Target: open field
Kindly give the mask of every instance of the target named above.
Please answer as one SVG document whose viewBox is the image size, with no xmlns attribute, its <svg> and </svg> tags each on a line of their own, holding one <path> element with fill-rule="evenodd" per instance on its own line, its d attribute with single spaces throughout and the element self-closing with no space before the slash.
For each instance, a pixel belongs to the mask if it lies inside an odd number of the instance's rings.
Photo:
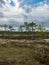
<svg viewBox="0 0 49 65">
<path fill-rule="evenodd" d="M 8 37 L 4 35 L 4 38 L 2 36 L 0 39 L 0 65 L 49 65 L 49 42 L 44 41 L 46 40 L 38 39 L 31 39 L 33 38 L 26 39 L 25 37 L 29 38 L 26 36 L 25 35 L 24 39 L 21 38 L 22 34 L 21 33 L 20 39 L 16 38 L 15 39 L 11 38 L 4 39 L 6 37 Z M 17 36 L 16 34 L 15 36 Z M 9 35 L 9 37 L 10 37 L 10 36 Z M 11 37 L 12 37 L 12 36 L 11 35 Z"/>
<path fill-rule="evenodd" d="M 44 38 L 48 39 L 49 37 L 49 32 L 45 32 L 41 33 L 37 32 L 14 32 L 10 31 L 12 32 L 8 31 L 0 31 L 0 38 L 5 39 L 36 39 L 40 38 L 40 34 L 39 36 L 40 33 L 43 37 Z M 43 35 L 43 33 L 44 33 L 44 34 Z"/>
</svg>

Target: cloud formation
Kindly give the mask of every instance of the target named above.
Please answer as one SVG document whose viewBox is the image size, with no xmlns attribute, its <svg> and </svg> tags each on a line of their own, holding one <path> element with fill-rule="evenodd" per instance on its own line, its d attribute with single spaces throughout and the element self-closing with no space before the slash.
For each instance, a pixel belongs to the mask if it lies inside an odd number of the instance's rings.
<svg viewBox="0 0 49 65">
<path fill-rule="evenodd" d="M 41 1 L 33 4 L 31 3 L 32 4 L 28 3 L 28 2 L 32 1 L 31 2 L 34 0 L 28 0 L 28 1 L 27 3 L 27 0 L 26 1 L 22 0 L 2 0 L 0 2 L 1 7 L 0 5 L 0 22 L 1 20 L 0 24 L 11 24 L 15 26 L 18 26 L 19 24 L 23 24 L 23 22 L 27 22 L 25 21 L 29 22 L 33 21 L 37 23 L 37 24 L 43 22 L 48 25 L 45 27 L 48 27 L 49 25 L 49 3 L 48 5 L 49 2 L 46 2 L 49 0 L 44 0 L 42 1 L 38 0 Z M 9 3 L 11 3 L 11 1 L 14 1 L 12 2 L 16 5 L 14 6 L 13 6 Z"/>
</svg>

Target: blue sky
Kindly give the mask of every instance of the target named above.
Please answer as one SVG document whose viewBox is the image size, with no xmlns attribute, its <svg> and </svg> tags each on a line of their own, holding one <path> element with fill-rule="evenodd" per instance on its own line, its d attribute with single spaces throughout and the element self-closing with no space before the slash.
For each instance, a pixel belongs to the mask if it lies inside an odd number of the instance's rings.
<svg viewBox="0 0 49 65">
<path fill-rule="evenodd" d="M 15 6 L 15 3 L 11 0 L 10 4 L 11 6 Z"/>
<path fill-rule="evenodd" d="M 23 0 L 24 1 L 20 4 L 23 5 L 21 4 L 26 5 L 24 4 L 29 5 L 33 5 L 40 2 L 43 2 L 43 0 Z M 10 4 L 13 6 L 15 6 L 14 2 L 12 1 L 14 0 L 11 0 Z M 22 0 L 20 0 L 18 0 L 20 1 Z"/>
<path fill-rule="evenodd" d="M 22 4 L 26 5 L 24 4 L 29 5 L 33 5 L 37 3 L 42 2 L 44 3 L 44 1 L 46 2 L 47 1 L 48 4 L 49 0 L 19 0 L 17 0 L 21 2 L 22 1 L 21 5 Z M 11 0 L 10 4 L 13 6 L 15 6 L 14 2 L 12 1 L 14 0 Z"/>
<path fill-rule="evenodd" d="M 24 0 L 23 3 L 26 4 L 30 5 L 35 4 L 44 0 Z"/>
<path fill-rule="evenodd" d="M 18 25 L 22 24 L 27 21 L 28 22 L 34 21 L 35 23 L 39 24 L 43 22 L 44 22 L 45 25 L 48 29 L 49 27 L 49 0 L 0 0 L 0 25 L 3 24 L 10 24 L 14 26 L 18 26 Z M 3 21 L 4 21 L 4 22 L 3 23 Z"/>
</svg>

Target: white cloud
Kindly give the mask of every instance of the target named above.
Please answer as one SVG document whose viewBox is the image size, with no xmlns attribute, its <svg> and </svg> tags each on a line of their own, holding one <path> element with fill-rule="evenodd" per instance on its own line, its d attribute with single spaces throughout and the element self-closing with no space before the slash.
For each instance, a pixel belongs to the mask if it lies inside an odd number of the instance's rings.
<svg viewBox="0 0 49 65">
<path fill-rule="evenodd" d="M 34 20 L 33 21 L 39 22 L 43 22 L 47 23 L 49 18 L 49 5 L 45 4 L 43 6 L 33 7 L 32 6 L 32 10 L 29 14 L 28 12 L 28 20 L 30 21 Z"/>
<path fill-rule="evenodd" d="M 9 4 L 11 1 L 9 0 L 7 1 L 7 0 L 4 0 L 5 3 L 5 5 L 2 4 L 3 5 L 3 8 L 0 8 L 0 12 L 3 13 L 2 15 L 4 15 L 4 17 L 3 18 L 0 18 L 0 20 L 1 21 L 0 24 L 2 24 L 2 23 L 7 23 L 8 24 L 9 23 L 9 25 L 11 20 L 14 20 L 14 22 L 12 22 L 13 24 L 15 23 L 16 24 L 18 21 L 19 23 L 23 23 L 24 21 L 28 21 L 29 22 L 29 21 L 34 21 L 38 23 L 38 22 L 45 22 L 46 23 L 49 18 L 49 5 L 46 4 L 46 3 L 44 4 L 44 3 L 40 2 L 40 4 L 38 3 L 38 6 L 36 7 L 35 6 L 25 5 L 23 7 L 19 7 L 20 6 L 20 2 L 18 0 L 13 0 L 14 3 L 15 3 L 15 6 L 13 7 Z M 27 13 L 26 10 L 29 10 L 30 9 L 30 12 Z M 23 8 L 23 7 L 25 7 Z M 26 15 L 24 16 L 24 15 Z M 39 5 L 40 5 L 40 6 Z M 25 17 L 26 16 L 26 17 Z"/>
<path fill-rule="evenodd" d="M 24 13 L 24 10 L 22 8 L 19 8 L 19 6 L 20 5 L 19 3 L 18 0 L 15 0 L 15 1 L 13 0 L 15 4 L 15 7 L 12 7 L 9 3 L 7 3 L 7 1 L 5 1 L 5 5 L 4 5 L 4 8 L 0 8 L 0 12 L 4 13 L 2 15 L 4 15 L 4 18 L 2 18 L 2 20 L 0 19 L 1 21 L 6 21 L 3 19 L 10 20 L 10 19 L 13 19 L 13 20 L 16 19 L 16 22 L 18 21 L 19 22 L 19 21 L 23 21 L 23 18 L 22 15 L 20 15 Z M 10 23 L 10 22 L 8 22 L 8 21 L 6 22 L 7 23 L 7 22 Z M 9 6 L 9 7 L 8 6 Z M 8 8 L 7 8 L 8 7 Z M 14 22 L 13 23 L 14 23 Z"/>
</svg>

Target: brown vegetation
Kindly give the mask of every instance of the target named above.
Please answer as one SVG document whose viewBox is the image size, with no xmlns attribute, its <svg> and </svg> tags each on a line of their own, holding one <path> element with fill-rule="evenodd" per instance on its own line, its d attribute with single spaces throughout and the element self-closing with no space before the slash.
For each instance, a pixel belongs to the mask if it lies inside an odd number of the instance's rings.
<svg viewBox="0 0 49 65">
<path fill-rule="evenodd" d="M 11 39 L 0 39 L 0 65 L 49 65 L 49 45 L 48 47 L 49 43 L 49 42 L 45 42 L 44 40 L 32 40 L 20 39 L 22 40 L 14 39 L 15 40 Z"/>
</svg>

